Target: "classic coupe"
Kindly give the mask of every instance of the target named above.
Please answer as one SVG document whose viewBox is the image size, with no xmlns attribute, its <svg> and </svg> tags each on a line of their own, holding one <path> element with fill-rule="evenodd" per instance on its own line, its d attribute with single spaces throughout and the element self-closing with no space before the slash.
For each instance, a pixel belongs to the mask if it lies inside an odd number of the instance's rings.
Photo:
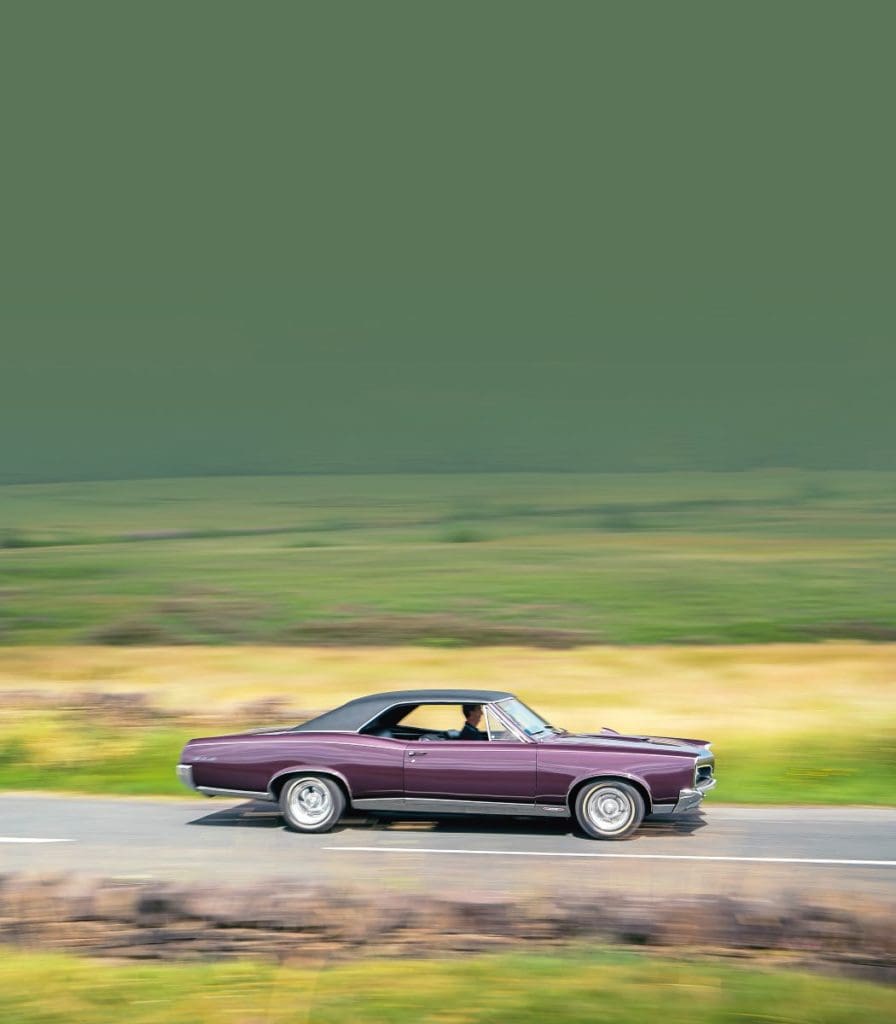
<svg viewBox="0 0 896 1024">
<path fill-rule="evenodd" d="M 200 793 L 278 802 L 287 825 L 301 833 L 321 833 L 331 829 L 347 809 L 404 815 L 489 814 L 573 819 L 587 836 L 597 839 L 622 839 L 636 830 L 646 815 L 675 815 L 695 809 L 715 784 L 713 756 L 705 740 L 618 734 L 607 727 L 595 734 L 574 734 L 553 726 L 511 693 L 491 690 L 442 689 L 388 692 L 361 697 L 296 726 L 189 740 L 176 769 L 181 782 Z"/>
</svg>

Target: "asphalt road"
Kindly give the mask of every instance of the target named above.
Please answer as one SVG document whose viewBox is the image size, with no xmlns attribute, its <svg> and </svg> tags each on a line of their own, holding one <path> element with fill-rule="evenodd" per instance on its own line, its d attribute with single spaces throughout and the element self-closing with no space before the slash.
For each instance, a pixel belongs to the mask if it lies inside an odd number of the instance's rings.
<svg viewBox="0 0 896 1024">
<path fill-rule="evenodd" d="M 74 797 L 60 795 L 0 794 L 0 872 L 72 872 L 115 877 L 238 884 L 263 880 L 356 887 L 365 886 L 512 892 L 524 896 L 526 892 L 623 890 L 648 894 L 724 893 L 754 897 L 789 892 L 828 894 L 832 891 L 896 901 L 896 809 L 776 807 L 736 807 L 707 803 L 702 813 L 673 821 L 647 821 L 631 840 L 599 843 L 575 834 L 567 822 L 535 819 L 456 818 L 439 822 L 350 817 L 325 836 L 304 836 L 286 830 L 275 805 L 218 798 L 148 799 Z"/>
</svg>

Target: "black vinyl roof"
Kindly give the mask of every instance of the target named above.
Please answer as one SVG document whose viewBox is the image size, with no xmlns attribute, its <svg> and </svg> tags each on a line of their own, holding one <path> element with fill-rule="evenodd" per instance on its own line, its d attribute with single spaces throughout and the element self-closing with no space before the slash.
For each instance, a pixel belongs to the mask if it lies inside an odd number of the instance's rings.
<svg viewBox="0 0 896 1024">
<path fill-rule="evenodd" d="M 397 704 L 417 705 L 431 703 L 473 703 L 484 704 L 515 696 L 509 692 L 492 690 L 456 689 L 420 689 L 386 692 L 358 698 L 297 726 L 293 731 L 345 731 L 356 732 L 389 708 Z"/>
</svg>

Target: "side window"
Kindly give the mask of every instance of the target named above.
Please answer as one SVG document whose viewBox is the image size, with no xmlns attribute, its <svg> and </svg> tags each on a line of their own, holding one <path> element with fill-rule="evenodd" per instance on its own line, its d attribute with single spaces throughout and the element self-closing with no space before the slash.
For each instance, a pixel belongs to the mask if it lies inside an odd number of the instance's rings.
<svg viewBox="0 0 896 1024">
<path fill-rule="evenodd" d="M 460 705 L 443 705 L 420 705 L 400 720 L 400 726 L 436 732 L 462 729 L 464 721 Z"/>
</svg>

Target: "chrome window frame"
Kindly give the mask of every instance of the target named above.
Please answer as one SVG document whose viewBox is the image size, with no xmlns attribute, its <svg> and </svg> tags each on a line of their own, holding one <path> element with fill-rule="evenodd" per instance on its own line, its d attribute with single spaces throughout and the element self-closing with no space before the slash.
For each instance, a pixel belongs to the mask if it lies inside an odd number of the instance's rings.
<svg viewBox="0 0 896 1024">
<path fill-rule="evenodd" d="M 520 742 L 520 738 L 518 732 L 511 727 L 510 723 L 506 720 L 506 716 L 500 714 L 495 703 L 488 703 L 483 706 L 483 710 L 486 722 L 486 728 L 489 742 Z M 510 735 L 505 738 L 499 738 L 494 735 L 493 726 L 498 727 L 503 727 L 505 733 Z"/>
<path fill-rule="evenodd" d="M 500 701 L 490 703 L 486 706 L 493 709 L 496 716 L 520 742 L 527 743 L 535 743 L 534 737 L 529 736 L 523 731 L 512 717 L 500 707 L 501 703 L 515 698 L 504 698 Z"/>
<path fill-rule="evenodd" d="M 502 708 L 500 710 L 500 717 L 521 740 L 522 742 L 533 743 L 537 742 L 534 736 L 527 734 L 509 713 Z M 512 700 L 516 700 L 522 703 L 517 697 L 511 696 L 503 698 L 499 702 L 494 702 L 493 706 L 498 709 L 502 703 L 508 702 Z"/>
</svg>

